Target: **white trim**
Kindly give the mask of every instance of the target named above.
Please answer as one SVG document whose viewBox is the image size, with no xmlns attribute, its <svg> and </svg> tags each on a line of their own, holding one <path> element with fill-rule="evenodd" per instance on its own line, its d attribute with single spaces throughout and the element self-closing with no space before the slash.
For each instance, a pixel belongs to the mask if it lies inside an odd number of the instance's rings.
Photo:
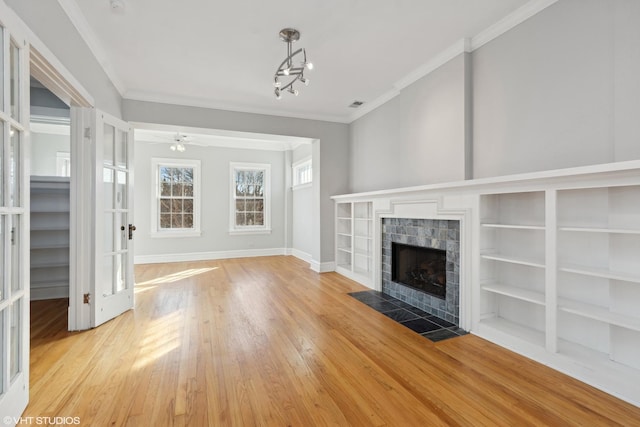
<svg viewBox="0 0 640 427">
<path fill-rule="evenodd" d="M 199 252 L 187 253 L 164 254 L 152 255 L 138 255 L 134 257 L 134 264 L 144 264 L 163 263 L 212 260 L 237 258 L 269 256 L 284 256 L 286 252 L 285 248 L 271 248 L 267 249 L 234 250 L 224 251 Z"/>
<path fill-rule="evenodd" d="M 350 120 L 349 116 L 324 114 L 302 113 L 299 111 L 289 110 L 285 111 L 272 109 L 267 107 L 263 108 L 259 108 L 242 106 L 236 104 L 191 97 L 162 94 L 155 94 L 142 91 L 126 91 L 123 96 L 124 99 L 129 100 L 168 104 L 192 107 L 214 109 L 244 113 L 293 118 L 323 121 L 348 124 Z"/>
<path fill-rule="evenodd" d="M 474 36 L 471 40 L 471 51 L 475 50 L 498 37 L 542 11 L 555 3 L 559 0 L 532 0 L 527 3 L 515 11 L 486 29 Z"/>
<path fill-rule="evenodd" d="M 311 254 L 304 252 L 294 248 L 288 248 L 287 250 L 287 254 L 295 257 L 303 261 L 311 263 L 312 258 Z"/>
<path fill-rule="evenodd" d="M 229 162 L 229 235 L 254 234 L 271 234 L 271 164 L 264 163 Z M 236 214 L 235 209 L 236 204 L 235 187 L 235 170 L 264 170 L 263 185 L 263 226 L 248 226 L 240 227 L 236 226 L 235 221 Z"/>
<path fill-rule="evenodd" d="M 461 39 L 439 53 L 426 63 L 409 73 L 394 84 L 393 88 L 371 101 L 367 102 L 350 115 L 346 123 L 351 123 L 379 107 L 400 94 L 403 89 L 439 68 L 460 54 L 473 51 L 510 30 L 558 1 L 559 0 L 532 0 L 499 21 L 471 38 Z"/>
<path fill-rule="evenodd" d="M 79 7 L 75 0 L 58 0 L 59 4 L 70 20 L 95 57 L 114 86 L 121 96 L 126 92 L 126 88 L 122 81 L 118 76 L 108 57 L 107 53 Z"/>
<path fill-rule="evenodd" d="M 334 261 L 326 262 L 320 262 L 316 260 L 312 259 L 309 261 L 310 267 L 310 269 L 316 272 L 321 273 L 331 272 L 335 271 L 335 263 Z"/>
<path fill-rule="evenodd" d="M 196 159 L 161 158 L 157 157 L 151 157 L 151 182 L 154 186 L 153 191 L 150 191 L 151 199 L 150 205 L 151 221 L 150 236 L 153 238 L 168 238 L 199 237 L 201 234 L 201 206 L 202 202 L 201 193 L 202 184 L 201 179 L 201 161 Z M 190 168 L 194 170 L 193 183 L 193 229 L 160 229 L 158 220 L 159 216 L 159 207 L 158 205 L 160 197 L 159 178 L 159 166 Z"/>
</svg>

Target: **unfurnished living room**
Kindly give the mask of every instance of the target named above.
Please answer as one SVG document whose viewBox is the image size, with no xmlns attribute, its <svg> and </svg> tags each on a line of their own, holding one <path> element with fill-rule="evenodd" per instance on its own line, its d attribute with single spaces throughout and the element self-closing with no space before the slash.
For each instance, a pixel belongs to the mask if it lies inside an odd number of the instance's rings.
<svg viewBox="0 0 640 427">
<path fill-rule="evenodd" d="M 0 0 L 0 419 L 0 425 L 165 426 L 541 426 L 640 426 L 640 4 L 637 0 L 289 0 L 221 2 L 212 0 Z"/>
</svg>

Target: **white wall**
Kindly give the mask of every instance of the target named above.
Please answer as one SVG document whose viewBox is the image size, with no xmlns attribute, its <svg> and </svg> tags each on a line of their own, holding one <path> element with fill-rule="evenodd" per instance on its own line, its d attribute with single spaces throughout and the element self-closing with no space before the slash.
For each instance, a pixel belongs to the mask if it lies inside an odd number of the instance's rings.
<svg viewBox="0 0 640 427">
<path fill-rule="evenodd" d="M 70 152 L 70 136 L 66 135 L 57 135 L 31 132 L 31 175 L 40 176 L 57 176 L 56 168 L 57 156 L 57 152 Z"/>
<path fill-rule="evenodd" d="M 465 123 L 467 119 L 465 108 L 465 64 L 466 56 L 461 54 L 430 74 L 407 87 L 396 97 L 351 124 L 350 133 L 350 188 L 354 192 L 385 189 L 465 179 Z"/>
<path fill-rule="evenodd" d="M 313 249 L 311 253 L 314 261 L 319 263 L 332 262 L 334 258 L 334 206 L 330 196 L 348 192 L 348 125 L 337 123 L 236 112 L 129 100 L 124 99 L 123 104 L 123 119 L 134 122 L 152 123 L 247 132 L 304 137 L 319 140 L 312 145 L 314 164 L 314 180 L 317 184 L 316 191 L 313 197 Z"/>
<path fill-rule="evenodd" d="M 313 202 L 313 186 L 299 188 L 292 191 L 292 248 L 297 255 L 310 255 L 313 248 L 312 244 L 313 240 L 312 229 L 313 231 L 313 212 L 312 208 Z M 312 155 L 312 149 L 311 145 L 302 145 L 292 152 L 292 164 Z"/>
<path fill-rule="evenodd" d="M 134 216 L 137 229 L 134 253 L 137 258 L 175 254 L 223 252 L 243 250 L 280 249 L 285 248 L 285 220 L 284 211 L 285 205 L 284 194 L 285 154 L 281 151 L 254 150 L 196 146 L 190 145 L 184 153 L 171 152 L 166 144 L 152 144 L 136 141 L 135 146 L 135 199 Z M 154 238 L 150 236 L 151 208 L 151 195 L 154 194 L 152 176 L 151 157 L 201 160 L 201 236 L 185 238 Z M 263 235 L 229 235 L 230 195 L 230 162 L 271 163 L 271 217 L 272 233 Z"/>
</svg>

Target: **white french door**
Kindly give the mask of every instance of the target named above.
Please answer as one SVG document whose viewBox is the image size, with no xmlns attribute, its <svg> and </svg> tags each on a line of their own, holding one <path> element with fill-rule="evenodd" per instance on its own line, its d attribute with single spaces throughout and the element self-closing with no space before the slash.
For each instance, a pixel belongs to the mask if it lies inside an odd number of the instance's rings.
<svg viewBox="0 0 640 427">
<path fill-rule="evenodd" d="M 95 327 L 134 307 L 133 240 L 135 228 L 133 222 L 133 130 L 129 124 L 99 111 L 94 110 L 96 115 L 95 124 L 95 151 L 96 179 L 95 192 L 96 196 L 95 239 L 95 278 L 91 295 L 91 327 Z"/>
<path fill-rule="evenodd" d="M 29 121 L 28 84 L 29 79 L 28 54 L 25 41 L 21 41 L 0 24 L 0 212 L 0 408 L 1 422 L 7 425 L 15 424 L 27 405 L 29 392 L 29 244 L 29 170 L 25 160 L 28 156 L 28 125 Z"/>
</svg>

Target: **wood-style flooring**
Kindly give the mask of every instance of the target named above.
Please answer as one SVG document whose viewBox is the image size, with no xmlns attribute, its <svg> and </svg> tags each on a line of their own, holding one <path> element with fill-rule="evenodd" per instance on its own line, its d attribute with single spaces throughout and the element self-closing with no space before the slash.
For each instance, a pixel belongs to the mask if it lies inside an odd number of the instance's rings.
<svg viewBox="0 0 640 427">
<path fill-rule="evenodd" d="M 267 257 L 259 258 L 136 266 L 135 309 L 91 331 L 66 332 L 66 299 L 32 302 L 30 403 L 23 416 L 79 417 L 82 426 L 255 426 L 439 426 L 444 425 L 503 426 L 629 426 L 640 425 L 640 409 L 539 364 L 490 343 L 471 334 L 433 343 L 346 294 L 366 288 L 335 273 L 316 274 L 294 257 Z"/>
</svg>

